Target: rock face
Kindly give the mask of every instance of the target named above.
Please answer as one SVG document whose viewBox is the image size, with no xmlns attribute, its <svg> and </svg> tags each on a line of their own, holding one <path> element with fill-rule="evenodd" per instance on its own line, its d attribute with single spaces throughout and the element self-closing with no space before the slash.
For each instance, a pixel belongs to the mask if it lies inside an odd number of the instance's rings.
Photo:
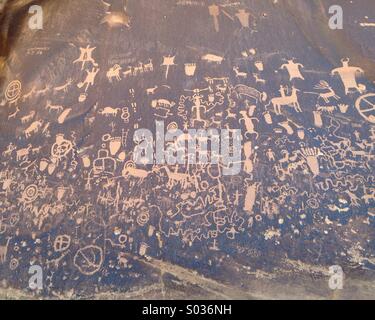
<svg viewBox="0 0 375 320">
<path fill-rule="evenodd" d="M 309 296 L 302 289 L 292 290 L 299 298 L 331 297 L 331 290 L 340 285 L 342 271 L 352 288 L 358 282 L 373 278 L 374 263 L 375 135 L 374 40 L 375 25 L 366 17 L 375 7 L 373 1 L 356 1 L 343 5 L 344 30 L 331 30 L 328 25 L 330 1 L 216 1 L 155 0 L 119 1 L 41 1 L 43 30 L 31 30 L 29 19 L 39 19 L 38 10 L 28 13 L 31 1 L 14 1 L 5 5 L 1 21 L 1 33 L 0 164 L 0 279 L 10 287 L 28 292 L 35 288 L 44 296 L 87 297 L 94 293 L 126 293 L 126 297 L 181 298 L 193 295 L 206 298 L 288 298 L 288 287 L 282 297 L 277 282 L 270 286 L 270 278 L 292 285 L 295 278 L 313 282 Z M 355 295 L 344 286 L 342 297 L 373 297 L 375 288 L 357 289 Z M 258 281 L 265 281 L 272 290 L 257 292 Z M 201 149 L 188 148 L 194 140 L 194 129 L 199 130 L 196 143 Z"/>
</svg>

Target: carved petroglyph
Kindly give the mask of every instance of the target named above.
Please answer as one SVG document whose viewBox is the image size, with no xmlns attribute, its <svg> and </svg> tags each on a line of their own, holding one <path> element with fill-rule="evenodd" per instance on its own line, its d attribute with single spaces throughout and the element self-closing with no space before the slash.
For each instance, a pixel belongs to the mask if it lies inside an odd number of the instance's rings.
<svg viewBox="0 0 375 320">
<path fill-rule="evenodd" d="M 49 38 L 47 28 L 37 37 L 43 45 L 25 41 L 8 59 L 0 100 L 1 137 L 0 142 L 0 274 L 12 275 L 12 284 L 23 285 L 15 278 L 31 264 L 40 264 L 48 281 L 44 294 L 53 295 L 60 290 L 97 291 L 153 281 L 160 275 L 148 271 L 157 265 L 175 270 L 167 261 L 206 268 L 207 274 L 224 266 L 231 271 L 242 268 L 250 276 L 262 276 L 257 266 L 275 262 L 275 271 L 284 257 L 292 257 L 324 265 L 332 260 L 352 264 L 353 241 L 361 245 L 360 253 L 369 257 L 374 253 L 370 243 L 375 215 L 374 167 L 375 163 L 375 86 L 367 77 L 371 71 L 368 63 L 352 67 L 348 56 L 359 65 L 354 49 L 347 52 L 337 51 L 339 57 L 317 62 L 321 50 L 312 50 L 312 41 L 296 49 L 298 43 L 290 44 L 284 35 L 297 40 L 304 36 L 297 30 L 273 33 L 271 47 L 264 29 L 285 16 L 273 17 L 283 4 L 274 0 L 271 11 L 266 4 L 220 1 L 179 1 L 176 6 L 157 0 L 146 10 L 144 1 L 135 1 L 124 6 L 122 1 L 109 0 L 98 5 L 80 21 L 84 26 L 95 17 L 96 23 L 79 31 L 65 34 L 65 22 L 50 23 L 56 39 Z M 189 17 L 190 12 L 200 12 L 183 33 L 169 27 Z M 232 263 L 239 255 L 248 266 Z M 23 68 L 35 62 L 32 69 Z M 144 20 L 136 16 L 144 12 Z"/>
</svg>

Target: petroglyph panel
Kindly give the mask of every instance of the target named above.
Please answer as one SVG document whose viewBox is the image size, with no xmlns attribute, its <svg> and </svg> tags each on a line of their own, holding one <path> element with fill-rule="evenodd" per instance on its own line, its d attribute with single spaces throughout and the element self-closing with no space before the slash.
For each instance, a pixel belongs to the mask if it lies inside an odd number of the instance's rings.
<svg viewBox="0 0 375 320">
<path fill-rule="evenodd" d="M 32 1 L 7 1 L 0 9 L 10 32 L 1 35 L 0 68 L 0 276 L 3 286 L 30 292 L 35 288 L 41 296 L 74 298 L 108 292 L 144 297 L 165 298 L 181 297 L 178 286 L 198 297 L 231 298 L 264 298 L 250 289 L 251 280 L 287 279 L 291 274 L 319 278 L 329 293 L 330 266 L 340 266 L 347 277 L 354 270 L 361 270 L 360 279 L 373 279 L 374 259 L 375 177 L 375 50 L 375 3 L 371 1 L 343 1 L 343 28 L 330 29 L 330 7 L 334 1 L 280 1 L 90 0 L 40 1 L 41 10 L 27 11 Z M 31 266 L 41 266 L 41 285 L 29 286 Z M 280 297 L 280 290 L 274 290 L 268 297 Z M 30 28 L 30 18 L 38 28 Z"/>
</svg>

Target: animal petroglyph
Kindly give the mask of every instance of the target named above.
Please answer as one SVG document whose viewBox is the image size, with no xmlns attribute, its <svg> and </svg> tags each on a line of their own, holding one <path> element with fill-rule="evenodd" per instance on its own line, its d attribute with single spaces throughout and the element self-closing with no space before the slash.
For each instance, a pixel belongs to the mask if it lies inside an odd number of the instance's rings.
<svg viewBox="0 0 375 320">
<path fill-rule="evenodd" d="M 296 112 L 302 112 L 302 110 L 299 104 L 297 93 L 299 90 L 294 87 L 292 87 L 292 91 L 290 96 L 286 96 L 284 88 L 282 88 L 282 96 L 278 98 L 273 98 L 270 103 L 273 105 L 274 110 L 277 114 L 281 114 L 282 112 L 282 107 L 290 106 L 294 108 Z"/>
</svg>

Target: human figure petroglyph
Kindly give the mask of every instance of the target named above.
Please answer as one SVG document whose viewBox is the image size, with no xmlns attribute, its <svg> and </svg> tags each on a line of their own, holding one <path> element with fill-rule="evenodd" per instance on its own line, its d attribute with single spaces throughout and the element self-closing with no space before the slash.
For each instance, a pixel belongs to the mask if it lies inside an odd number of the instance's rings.
<svg viewBox="0 0 375 320">
<path fill-rule="evenodd" d="M 347 59 L 343 59 L 341 60 L 342 64 L 342 67 L 338 68 L 335 69 L 331 71 L 331 75 L 339 75 L 342 81 L 345 88 L 345 94 L 347 95 L 354 90 L 355 91 L 362 93 L 364 92 L 365 88 L 363 88 L 363 85 L 358 85 L 356 77 L 357 77 L 357 74 L 361 74 L 364 73 L 363 69 L 362 69 L 358 67 L 353 67 L 349 66 L 350 59 L 348 57 Z"/>
<path fill-rule="evenodd" d="M 96 48 L 97 47 L 90 47 L 90 45 L 89 45 L 85 48 L 80 48 L 80 54 L 79 58 L 72 62 L 74 63 L 72 64 L 81 63 L 81 71 L 83 71 L 85 67 L 86 63 L 90 63 L 94 66 L 92 67 L 98 67 L 98 65 L 95 61 L 92 56 L 93 52 Z"/>
<path fill-rule="evenodd" d="M 196 122 L 200 123 L 204 123 L 205 126 L 207 122 L 207 121 L 202 118 L 203 114 L 205 114 L 207 110 L 206 111 L 206 107 L 203 103 L 202 105 L 202 100 L 203 96 L 199 94 L 201 93 L 200 92 L 205 90 L 206 89 L 200 90 L 195 91 L 200 93 L 195 93 L 192 99 L 193 99 L 194 104 L 192 108 L 193 115 L 191 121 L 194 128 Z"/>
<path fill-rule="evenodd" d="M 292 60 L 288 60 L 286 64 L 283 64 L 280 68 L 281 70 L 285 69 L 288 71 L 290 79 L 290 81 L 297 79 L 305 80 L 303 76 L 300 71 L 300 68 L 304 68 L 304 66 L 300 63 L 295 63 L 293 59 Z"/>
<path fill-rule="evenodd" d="M 268 148 L 266 152 L 266 155 L 268 159 L 268 161 L 273 162 L 277 161 L 276 160 L 274 151 L 270 148 Z"/>
</svg>

